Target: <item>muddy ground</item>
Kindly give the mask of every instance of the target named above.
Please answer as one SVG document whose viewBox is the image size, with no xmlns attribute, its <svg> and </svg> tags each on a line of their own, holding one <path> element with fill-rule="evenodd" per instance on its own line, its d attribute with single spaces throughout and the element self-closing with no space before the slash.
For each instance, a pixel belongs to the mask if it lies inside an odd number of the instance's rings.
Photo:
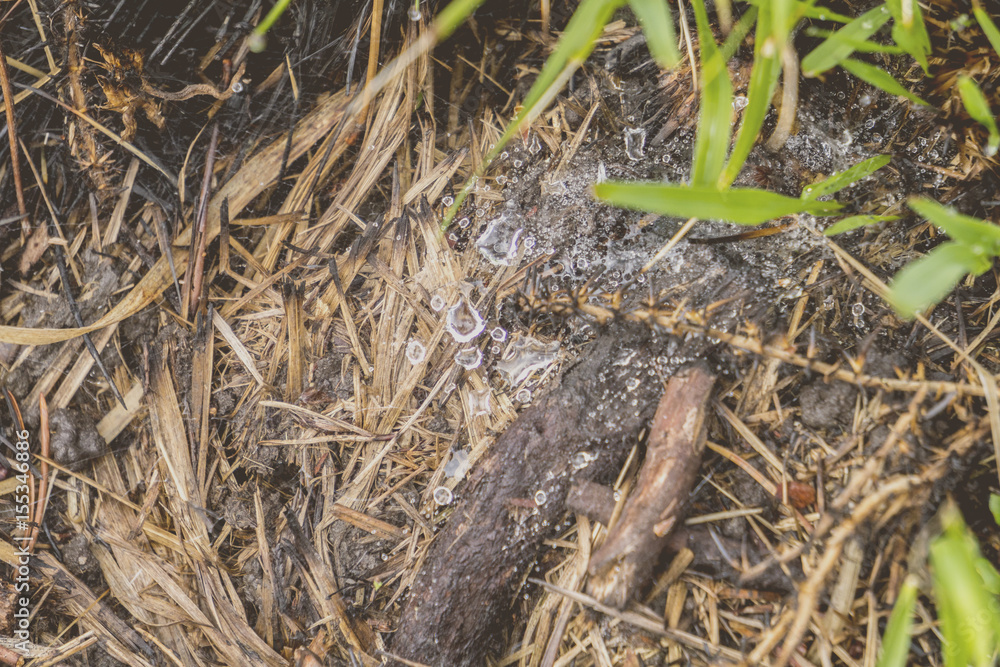
<svg viewBox="0 0 1000 667">
<path fill-rule="evenodd" d="M 441 216 L 528 88 L 556 36 L 540 30 L 537 7 L 487 4 L 444 45 L 397 71 L 370 104 L 351 103 L 371 59 L 384 65 L 428 28 L 398 5 L 386 6 L 374 48 L 364 9 L 349 3 L 295 3 L 258 55 L 244 48 L 258 3 L 212 3 L 175 12 L 148 2 L 102 7 L 73 3 L 13 10 L 0 42 L 26 68 L 12 69 L 21 174 L 3 171 L 1 319 L 0 373 L 35 442 L 50 431 L 49 455 L 33 463 L 54 476 L 35 544 L 31 583 L 33 656 L 66 664 L 379 664 L 647 664 L 869 664 L 905 573 L 927 571 L 921 552 L 942 499 L 953 494 L 993 560 L 997 553 L 986 502 L 997 481 L 982 380 L 961 357 L 969 350 L 989 373 L 998 373 L 991 314 L 997 285 L 992 273 L 967 282 L 927 317 L 935 329 L 898 319 L 878 295 L 878 285 L 937 241 L 936 230 L 906 214 L 905 197 L 922 193 L 984 218 L 995 206 L 996 164 L 980 154 L 981 131 L 955 110 L 945 72 L 985 43 L 975 32 L 935 31 L 936 78 L 923 81 L 902 61 L 887 63 L 941 110 L 921 109 L 839 73 L 800 84 L 797 130 L 778 152 L 757 145 L 737 183 L 797 196 L 805 185 L 873 155 L 892 154 L 890 165 L 837 195 L 848 213 L 899 214 L 902 219 L 828 240 L 820 233 L 831 221 L 805 216 L 780 221 L 774 235 L 744 239 L 735 225 L 702 221 L 662 258 L 651 261 L 685 221 L 620 210 L 594 202 L 590 187 L 600 179 L 686 179 L 698 112 L 689 66 L 664 74 L 651 61 L 630 15 L 622 12 L 563 96 L 487 172 L 449 230 L 440 231 Z M 647 547 L 625 595 L 587 566 L 632 498 L 643 498 L 664 391 L 692 373 L 713 378 L 688 445 L 702 455 L 656 547 Z M 13 482 L 0 482 L 6 544 L 20 538 Z M 925 626 L 914 641 L 914 664 L 940 664 L 940 639 Z M 745 94 L 752 48 L 745 46 L 729 67 L 738 93 Z M 100 321 L 89 337 L 105 371 L 98 369 L 83 337 L 48 332 Z M 14 588 L 5 583 L 1 636 L 13 634 Z M 554 8 L 553 28 L 566 24 L 565 8 Z"/>
</svg>

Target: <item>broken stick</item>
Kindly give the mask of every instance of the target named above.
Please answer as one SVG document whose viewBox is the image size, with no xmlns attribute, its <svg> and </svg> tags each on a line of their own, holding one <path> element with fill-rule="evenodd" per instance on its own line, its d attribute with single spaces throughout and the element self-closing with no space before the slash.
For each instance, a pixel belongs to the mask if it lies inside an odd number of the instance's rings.
<svg viewBox="0 0 1000 667">
<path fill-rule="evenodd" d="M 635 490 L 626 503 L 619 520 L 600 549 L 592 556 L 589 567 L 591 578 L 588 584 L 588 592 L 603 603 L 621 608 L 648 582 L 653 568 L 667 544 L 673 528 L 684 519 L 681 514 L 694 483 L 701 462 L 705 439 L 706 408 L 715 379 L 704 364 L 699 363 L 671 378 L 659 403 L 650 432 L 646 455 Z"/>
</svg>

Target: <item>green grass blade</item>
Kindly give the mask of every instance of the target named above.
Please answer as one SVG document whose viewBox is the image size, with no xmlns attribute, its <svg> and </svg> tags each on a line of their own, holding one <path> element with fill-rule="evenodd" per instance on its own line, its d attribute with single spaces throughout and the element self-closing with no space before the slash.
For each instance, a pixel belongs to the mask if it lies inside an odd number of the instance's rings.
<svg viewBox="0 0 1000 667">
<path fill-rule="evenodd" d="M 1000 30 L 987 12 L 983 10 L 978 1 L 974 0 L 973 7 L 973 13 L 982 30 L 990 42 L 995 52 L 1000 53 Z"/>
<path fill-rule="evenodd" d="M 481 176 L 523 125 L 530 123 L 559 92 L 572 74 L 589 56 L 608 21 L 625 0 L 582 0 L 570 20 L 555 50 L 548 59 L 522 103 L 522 109 L 508 125 L 501 136 L 457 194 L 441 223 L 443 229 L 447 228 Z"/>
<path fill-rule="evenodd" d="M 913 575 L 909 575 L 904 581 L 883 635 L 882 652 L 875 667 L 905 667 L 910 650 L 913 624 L 913 612 L 919 590 L 918 579 Z"/>
<path fill-rule="evenodd" d="M 823 235 L 832 236 L 850 231 L 866 226 L 886 221 L 896 220 L 900 216 L 888 215 L 858 215 L 845 218 L 839 221 L 825 230 Z"/>
<path fill-rule="evenodd" d="M 983 153 L 987 156 L 995 155 L 1000 144 L 1000 132 L 989 104 L 979 87 L 973 79 L 964 74 L 959 74 L 958 87 L 963 104 L 971 117 L 986 127 L 989 132 L 988 144 Z"/>
<path fill-rule="evenodd" d="M 266 47 L 266 33 L 277 21 L 286 10 L 291 0 L 277 0 L 262 20 L 257 25 L 252 32 L 248 41 L 249 49 L 255 53 L 261 53 Z"/>
<path fill-rule="evenodd" d="M 641 26 L 651 54 L 662 69 L 674 69 L 680 61 L 680 55 L 677 49 L 677 41 L 669 8 L 665 0 L 629 0 L 629 4 Z"/>
<path fill-rule="evenodd" d="M 726 64 L 714 40 L 709 24 L 703 0 L 694 0 L 693 5 L 698 26 L 699 44 L 701 59 L 701 100 L 698 126 L 695 140 L 691 179 L 693 186 L 708 186 L 716 183 L 724 167 L 728 151 L 731 129 L 733 92 Z"/>
<path fill-rule="evenodd" d="M 433 24 L 433 29 L 439 42 L 449 36 L 482 4 L 483 0 L 452 0 L 435 18 Z"/>
<path fill-rule="evenodd" d="M 853 48 L 853 53 L 877 53 L 889 55 L 895 55 L 907 53 L 902 47 L 892 44 L 887 45 L 878 43 L 870 40 L 862 40 L 856 41 L 842 38 L 846 44 L 850 44 Z M 813 37 L 824 37 L 828 38 L 836 33 L 834 31 L 811 26 L 805 29 L 806 34 Z"/>
<path fill-rule="evenodd" d="M 840 209 L 840 204 L 836 202 L 805 201 L 758 189 L 743 189 L 737 188 L 721 190 L 711 187 L 649 182 L 605 182 L 595 186 L 595 195 L 602 200 L 621 207 L 654 212 L 675 217 L 723 220 L 740 224 L 755 225 L 780 217 L 797 213 L 810 213 L 816 215 L 832 215 Z"/>
<path fill-rule="evenodd" d="M 979 246 L 984 248 L 984 252 L 995 255 L 1000 254 L 1000 227 L 989 222 L 961 214 L 951 207 L 946 207 L 931 199 L 920 197 L 912 197 L 906 202 L 910 208 L 924 218 L 941 228 L 954 240 L 972 246 Z"/>
<path fill-rule="evenodd" d="M 995 521 L 1000 527 L 1000 495 L 993 493 L 991 493 L 989 501 L 989 507 Z"/>
<path fill-rule="evenodd" d="M 889 19 L 891 15 L 885 5 L 880 5 L 864 14 L 846 25 L 823 42 L 802 60 L 801 67 L 803 75 L 810 77 L 814 77 L 834 67 L 850 56 L 855 50 L 853 44 L 861 41 L 865 41 L 882 27 Z"/>
<path fill-rule="evenodd" d="M 952 241 L 942 244 L 923 257 L 909 264 L 897 273 L 890 286 L 889 301 L 898 314 L 905 318 L 912 318 L 917 312 L 935 304 L 947 296 L 965 275 L 971 273 L 978 274 L 989 269 L 991 262 L 989 256 L 975 250 L 966 244 Z"/>
<path fill-rule="evenodd" d="M 805 200 L 817 199 L 819 197 L 832 194 L 868 176 L 884 166 L 892 159 L 889 155 L 879 155 L 865 160 L 841 172 L 836 173 L 823 180 L 805 187 L 800 197 Z"/>
<path fill-rule="evenodd" d="M 769 4 L 763 4 L 760 9 L 756 33 L 753 67 L 747 93 L 747 104 L 732 152 L 717 185 L 723 188 L 728 187 L 735 181 L 758 137 L 765 118 L 781 72 L 781 50 L 784 46 L 788 28 L 783 29 L 776 19 L 774 8 Z"/>
<path fill-rule="evenodd" d="M 890 94 L 904 97 L 915 103 L 925 106 L 930 106 L 927 102 L 909 91 L 885 71 L 877 67 L 861 61 L 848 58 L 840 63 L 843 68 L 855 76 L 876 87 Z"/>
<path fill-rule="evenodd" d="M 722 46 L 721 44 L 720 51 L 724 61 L 728 62 L 742 45 L 751 28 L 757 20 L 758 10 L 757 6 L 750 6 L 734 25 Z"/>
<path fill-rule="evenodd" d="M 846 24 L 851 22 L 853 19 L 852 17 L 840 14 L 822 6 L 806 5 L 800 9 L 803 18 L 826 21 L 827 20 Z"/>
<path fill-rule="evenodd" d="M 948 504 L 941 511 L 944 532 L 932 541 L 930 548 L 930 561 L 932 569 L 936 605 L 945 642 L 944 653 L 945 665 L 974 665 L 981 667 L 994 664 L 993 657 L 997 650 L 1000 627 L 1000 609 L 995 598 L 985 587 L 975 563 L 983 558 L 976 542 L 954 505 Z"/>
<path fill-rule="evenodd" d="M 893 17 L 892 38 L 899 45 L 918 62 L 927 76 L 929 67 L 927 57 L 931 51 L 930 41 L 917 0 L 886 0 L 886 5 Z"/>
</svg>

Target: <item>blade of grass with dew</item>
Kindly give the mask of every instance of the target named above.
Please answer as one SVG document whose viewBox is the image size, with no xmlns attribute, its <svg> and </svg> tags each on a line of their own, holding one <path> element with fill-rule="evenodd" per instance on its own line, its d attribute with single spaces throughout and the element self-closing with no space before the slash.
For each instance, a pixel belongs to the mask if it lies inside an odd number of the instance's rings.
<svg viewBox="0 0 1000 667">
<path fill-rule="evenodd" d="M 954 209 L 943 205 L 931 199 L 924 197 L 910 197 L 906 204 L 914 211 L 942 229 L 954 240 L 972 246 L 984 246 L 984 252 L 995 255 L 1000 255 L 1000 227 L 989 222 L 959 213 Z"/>
<path fill-rule="evenodd" d="M 612 16 L 625 0 L 582 0 L 561 36 L 555 51 L 550 55 L 521 105 L 521 109 L 457 194 L 453 203 L 448 209 L 440 225 L 443 230 L 449 226 L 463 203 L 491 163 L 523 126 L 530 123 L 549 103 L 559 92 L 575 71 L 592 52 L 597 40 Z"/>
<path fill-rule="evenodd" d="M 702 70 L 700 112 L 694 147 L 691 180 L 692 186 L 699 187 L 713 185 L 718 181 L 724 167 L 729 146 L 733 108 L 733 91 L 726 64 L 714 40 L 707 16 L 703 0 L 694 0 L 693 6 L 697 23 Z"/>
<path fill-rule="evenodd" d="M 893 18 L 892 37 L 894 42 L 900 46 L 918 62 L 927 76 L 929 67 L 927 56 L 931 53 L 930 41 L 919 5 L 916 0 L 886 0 L 886 4 Z"/>
<path fill-rule="evenodd" d="M 964 74 L 960 74 L 958 80 L 958 88 L 963 104 L 971 117 L 988 129 L 989 134 L 988 143 L 984 153 L 988 157 L 995 155 L 1000 145 L 1000 133 L 988 101 L 975 81 L 971 78 Z"/>
<path fill-rule="evenodd" d="M 890 155 L 879 155 L 865 160 L 841 172 L 836 173 L 825 179 L 807 186 L 802 190 L 801 199 L 816 199 L 821 196 L 833 194 L 854 183 L 868 176 L 884 166 L 892 159 Z"/>
<path fill-rule="evenodd" d="M 877 67 L 855 59 L 848 58 L 839 63 L 843 68 L 860 79 L 892 95 L 902 96 L 915 103 L 925 106 L 930 104 L 909 91 L 888 73 Z"/>
<path fill-rule="evenodd" d="M 760 7 L 754 49 L 754 60 L 747 92 L 747 103 L 732 151 L 718 182 L 720 188 L 729 187 L 738 176 L 753 146 L 757 141 L 782 69 L 781 50 L 785 45 L 790 27 L 788 17 L 791 12 L 791 2 L 787 0 L 771 3 L 765 3 Z"/>
<path fill-rule="evenodd" d="M 919 589 L 917 577 L 911 574 L 904 580 L 883 636 L 881 654 L 875 667 L 905 667 L 909 653 L 912 639 L 913 619 L 913 613 Z"/>
<path fill-rule="evenodd" d="M 972 273 L 978 275 L 988 270 L 992 264 L 991 257 L 963 243 L 952 241 L 936 247 L 923 257 L 909 264 L 897 273 L 891 282 L 888 301 L 901 317 L 911 319 L 918 312 L 939 302 L 949 294 L 965 275 Z"/>
<path fill-rule="evenodd" d="M 826 21 L 828 20 L 845 24 L 850 23 L 853 19 L 852 17 L 840 14 L 830 10 L 826 7 L 813 5 L 806 3 L 800 3 L 799 8 L 802 14 L 802 18 Z"/>
<path fill-rule="evenodd" d="M 885 24 L 891 16 L 887 8 L 883 4 L 867 12 L 849 23 L 825 40 L 802 60 L 801 71 L 805 77 L 814 77 L 834 67 L 850 56 L 854 51 L 853 42 L 865 41 Z"/>
<path fill-rule="evenodd" d="M 842 219 L 822 232 L 827 236 L 832 236 L 850 231 L 866 226 L 881 222 L 897 220 L 900 216 L 890 215 L 856 215 Z"/>
<path fill-rule="evenodd" d="M 723 220 L 744 225 L 755 225 L 777 218 L 798 213 L 810 213 L 814 215 L 833 215 L 842 207 L 838 202 L 805 201 L 758 189 L 747 189 L 735 188 L 720 190 L 712 186 L 693 186 L 648 182 L 605 182 L 595 186 L 595 194 L 599 199 L 617 206 L 653 212 L 674 217 Z"/>
<path fill-rule="evenodd" d="M 671 69 L 677 66 L 680 60 L 672 17 L 667 3 L 662 0 L 629 0 L 629 4 L 640 24 L 644 33 L 650 53 L 659 65 L 665 69 Z"/>
<path fill-rule="evenodd" d="M 981 28 L 995 51 L 1000 55 L 1000 30 L 987 12 L 982 9 L 978 0 L 973 0 L 973 13 Z"/>
</svg>

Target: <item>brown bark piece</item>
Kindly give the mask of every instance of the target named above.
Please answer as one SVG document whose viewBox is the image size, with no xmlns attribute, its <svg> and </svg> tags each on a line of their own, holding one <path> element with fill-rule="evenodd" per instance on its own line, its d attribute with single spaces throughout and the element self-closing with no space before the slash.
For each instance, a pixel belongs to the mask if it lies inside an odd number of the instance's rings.
<svg viewBox="0 0 1000 667">
<path fill-rule="evenodd" d="M 628 601 L 648 580 L 653 566 L 668 543 L 671 531 L 681 519 L 679 515 L 694 483 L 701 461 L 704 447 L 706 410 L 715 378 L 704 364 L 699 363 L 671 378 L 659 403 L 652 425 L 647 452 L 635 490 L 626 503 L 619 520 L 600 549 L 592 556 L 589 567 L 591 578 L 588 584 L 588 592 L 603 603 L 623 608 Z"/>
<path fill-rule="evenodd" d="M 659 382 L 634 383 L 636 378 L 648 379 L 648 371 L 661 343 L 646 326 L 617 321 L 609 325 L 557 387 L 533 404 L 500 436 L 485 459 L 471 475 L 444 530 L 435 539 L 411 592 L 392 644 L 392 653 L 415 662 L 436 666 L 482 665 L 491 642 L 510 624 L 512 601 L 532 568 L 542 542 L 564 518 L 567 490 L 581 480 L 610 477 L 620 466 L 642 425 L 649 419 L 661 389 Z M 598 456 L 585 467 L 574 469 L 574 454 L 585 451 Z M 544 491 L 546 500 L 538 506 L 533 500 L 537 491 Z"/>
</svg>

